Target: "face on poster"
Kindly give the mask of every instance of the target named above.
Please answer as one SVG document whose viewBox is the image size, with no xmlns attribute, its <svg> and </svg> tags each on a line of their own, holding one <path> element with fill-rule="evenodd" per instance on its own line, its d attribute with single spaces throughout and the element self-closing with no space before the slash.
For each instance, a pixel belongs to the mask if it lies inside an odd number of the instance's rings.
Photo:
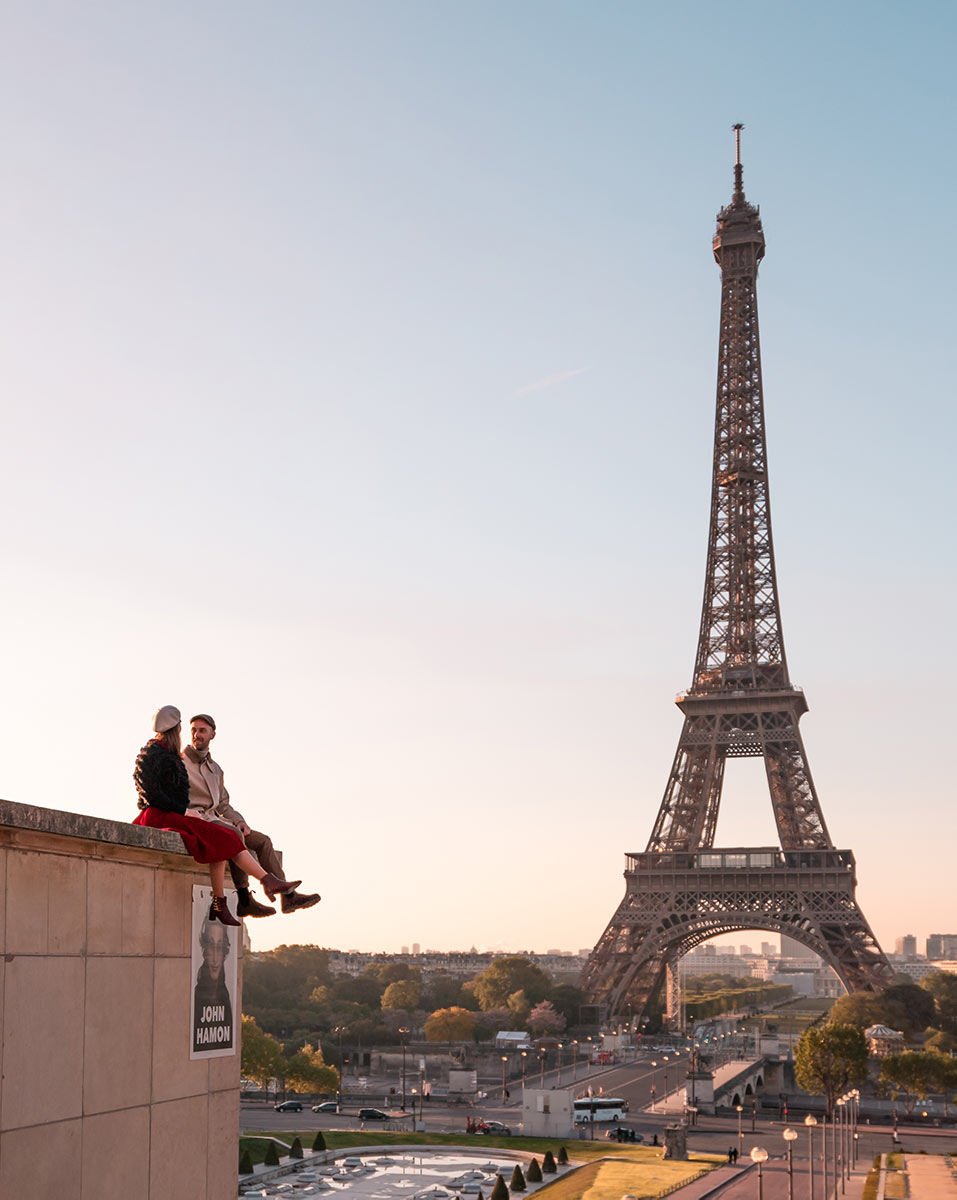
<svg viewBox="0 0 957 1200">
<path fill-rule="evenodd" d="M 190 1059 L 232 1055 L 237 1052 L 238 1038 L 236 1024 L 238 1020 L 237 985 L 239 947 L 238 928 L 225 926 L 217 921 L 210 921 L 208 915 L 212 895 L 209 887 L 194 885 L 192 904 L 191 1004 Z"/>
</svg>

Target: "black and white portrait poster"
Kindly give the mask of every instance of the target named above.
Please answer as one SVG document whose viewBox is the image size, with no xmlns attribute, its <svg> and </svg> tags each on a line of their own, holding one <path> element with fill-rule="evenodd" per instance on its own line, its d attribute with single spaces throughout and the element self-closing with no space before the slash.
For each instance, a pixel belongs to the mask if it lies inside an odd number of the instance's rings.
<svg viewBox="0 0 957 1200">
<path fill-rule="evenodd" d="M 208 917 L 212 894 L 209 886 L 194 885 L 192 896 L 192 934 L 190 1015 L 190 1059 L 232 1055 L 237 1052 L 239 1041 L 237 1026 L 240 1016 L 236 1003 L 240 928 L 226 926 Z M 235 907 L 235 893 L 226 893 L 232 911 Z"/>
</svg>

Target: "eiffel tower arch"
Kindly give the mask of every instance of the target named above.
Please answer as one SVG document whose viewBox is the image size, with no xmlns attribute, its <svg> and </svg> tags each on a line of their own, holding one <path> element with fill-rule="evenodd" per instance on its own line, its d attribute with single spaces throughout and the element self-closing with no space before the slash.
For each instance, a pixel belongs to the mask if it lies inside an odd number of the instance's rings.
<svg viewBox="0 0 957 1200">
<path fill-rule="evenodd" d="M 781 627 L 771 527 L 756 284 L 766 245 L 759 210 L 744 197 L 739 125 L 735 127 L 734 192 L 730 203 L 718 213 L 713 249 L 722 279 L 713 469 L 708 552 L 697 652 L 691 686 L 676 699 L 685 718 L 671 772 L 646 851 L 626 855 L 625 895 L 585 966 L 582 986 L 608 1017 L 629 1010 L 637 1017 L 648 1014 L 667 983 L 667 1014 L 677 1018 L 677 963 L 696 944 L 736 930 L 755 929 L 791 936 L 822 957 L 849 990 L 877 990 L 890 982 L 892 971 L 857 903 L 854 855 L 831 842 L 810 772 L 798 722 L 808 708 L 803 692 L 790 682 Z M 727 758 L 763 757 L 779 846 L 718 849 L 713 846 Z"/>
</svg>

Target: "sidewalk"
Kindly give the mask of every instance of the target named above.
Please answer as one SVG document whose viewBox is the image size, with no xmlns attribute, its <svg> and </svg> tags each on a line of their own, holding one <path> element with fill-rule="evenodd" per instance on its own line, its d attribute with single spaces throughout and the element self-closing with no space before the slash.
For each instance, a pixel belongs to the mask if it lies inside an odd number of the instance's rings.
<svg viewBox="0 0 957 1200">
<path fill-rule="evenodd" d="M 906 1154 L 904 1158 L 904 1168 L 906 1175 L 908 1196 L 913 1200 L 957 1200 L 957 1158 L 932 1155 L 918 1155 Z"/>
</svg>

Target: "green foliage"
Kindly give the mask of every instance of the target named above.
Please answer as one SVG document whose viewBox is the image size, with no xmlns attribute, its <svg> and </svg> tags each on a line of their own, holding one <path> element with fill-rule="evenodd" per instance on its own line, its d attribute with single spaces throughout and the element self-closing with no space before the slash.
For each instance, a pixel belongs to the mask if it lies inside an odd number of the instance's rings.
<svg viewBox="0 0 957 1200">
<path fill-rule="evenodd" d="M 552 988 L 546 998 L 553 1006 L 566 1020 L 566 1026 L 576 1026 L 579 1022 L 579 1013 L 581 1005 L 586 1001 L 582 989 L 572 984 L 565 983 Z"/>
<path fill-rule="evenodd" d="M 867 992 L 853 992 L 837 999 L 831 1009 L 831 1020 L 838 1023 L 852 1025 L 862 1030 L 877 1023 L 887 1023 L 883 1007 L 878 994 Z"/>
<path fill-rule="evenodd" d="M 508 1200 L 509 1194 L 508 1188 L 502 1175 L 498 1173 L 490 1196 L 490 1200 Z"/>
<path fill-rule="evenodd" d="M 293 1159 L 303 1159 L 303 1150 L 300 1138 L 296 1136 L 290 1148 L 289 1157 Z"/>
<path fill-rule="evenodd" d="M 337 1090 L 339 1085 L 339 1071 L 325 1064 L 322 1052 L 307 1044 L 285 1063 L 285 1079 L 293 1091 L 305 1093 L 330 1092 Z"/>
<path fill-rule="evenodd" d="M 922 978 L 920 986 L 931 994 L 935 1002 L 937 1015 L 933 1023 L 943 1031 L 957 1036 L 957 975 L 935 970 Z"/>
<path fill-rule="evenodd" d="M 315 1138 L 312 1144 L 312 1150 L 315 1152 L 325 1151 L 327 1147 L 323 1133 L 320 1129 L 316 1134 Z"/>
<path fill-rule="evenodd" d="M 686 1013 L 689 1019 L 701 1020 L 730 1011 L 738 1011 L 748 1008 L 758 1008 L 778 1003 L 788 997 L 793 989 L 788 985 L 761 983 L 754 980 L 732 979 L 716 985 L 712 983 L 710 990 L 703 990 L 687 996 Z"/>
<path fill-rule="evenodd" d="M 238 1171 L 240 1175 L 247 1175 L 252 1174 L 254 1169 L 249 1149 L 247 1147 L 241 1151 L 239 1159 Z"/>
<path fill-rule="evenodd" d="M 900 1054 L 886 1056 L 881 1063 L 880 1082 L 890 1086 L 894 1095 L 904 1094 L 906 1111 L 911 1112 L 917 1100 L 926 1100 L 930 1092 L 946 1092 L 957 1086 L 957 1061 L 936 1052 L 920 1052 L 906 1051 Z"/>
<path fill-rule="evenodd" d="M 242 1014 L 242 1026 L 241 1071 L 244 1076 L 255 1081 L 264 1089 L 268 1087 L 271 1080 L 283 1076 L 285 1064 L 281 1045 L 271 1036 L 263 1032 L 252 1017 Z"/>
<path fill-rule="evenodd" d="M 519 989 L 511 994 L 508 998 L 507 1006 L 511 1019 L 511 1024 L 516 1027 L 520 1027 L 524 1025 L 528 1017 L 531 1007 L 524 989 Z"/>
<path fill-rule="evenodd" d="M 424 989 L 420 1002 L 428 1011 L 434 1011 L 438 1009 L 458 1006 L 468 1008 L 477 1008 L 477 1003 L 470 994 L 468 1004 L 463 998 L 461 981 L 446 973 L 436 973 L 430 977 Z"/>
<path fill-rule="evenodd" d="M 267 1145 L 263 1161 L 266 1166 L 278 1166 L 280 1163 L 277 1147 L 275 1141 L 269 1141 Z"/>
<path fill-rule="evenodd" d="M 509 998 L 516 992 L 524 991 L 527 1003 L 533 1006 L 546 997 L 552 986 L 549 974 L 523 956 L 503 956 L 497 958 L 472 981 L 472 989 L 482 1009 L 487 1010 L 497 1007 L 507 1006 Z"/>
<path fill-rule="evenodd" d="M 381 1006 L 382 1010 L 391 1009 L 415 1009 L 419 1003 L 422 988 L 419 980 L 409 978 L 399 980 L 389 983 L 381 997 Z"/>
<path fill-rule="evenodd" d="M 431 1042 L 442 1042 L 463 1041 L 472 1037 L 475 1027 L 475 1015 L 462 1007 L 437 1010 L 426 1020 L 424 1028 L 426 1039 Z"/>
<path fill-rule="evenodd" d="M 529 1164 L 526 1176 L 528 1182 L 537 1183 L 541 1182 L 543 1178 L 541 1168 L 538 1161 L 534 1156 Z"/>
<path fill-rule="evenodd" d="M 569 1160 L 565 1146 L 563 1145 L 559 1148 L 557 1160 L 559 1165 L 567 1165 Z"/>
<path fill-rule="evenodd" d="M 547 1149 L 544 1155 L 541 1169 L 543 1173 L 549 1174 L 556 1173 L 557 1169 L 556 1162 L 551 1150 Z"/>
<path fill-rule="evenodd" d="M 522 1192 L 526 1190 L 526 1184 L 525 1177 L 520 1164 L 516 1163 L 514 1168 L 509 1186 L 511 1191 Z"/>
<path fill-rule="evenodd" d="M 862 1031 L 851 1025 L 830 1022 L 826 1026 L 805 1030 L 798 1042 L 795 1055 L 795 1076 L 798 1084 L 808 1092 L 825 1096 L 827 1111 L 832 1112 L 835 1097 L 850 1087 L 865 1082 L 867 1075 L 867 1048 Z"/>
<path fill-rule="evenodd" d="M 943 1054 L 950 1054 L 952 1050 L 957 1050 L 957 1038 L 951 1033 L 944 1030 L 936 1030 L 929 1028 L 925 1033 L 925 1049 Z"/>
<path fill-rule="evenodd" d="M 836 1000 L 831 1012 L 831 1021 L 854 1025 L 863 1029 L 875 1024 L 883 1024 L 912 1036 L 939 1020 L 936 998 L 931 989 L 908 980 L 891 985 L 879 993 L 855 992 Z"/>
</svg>

